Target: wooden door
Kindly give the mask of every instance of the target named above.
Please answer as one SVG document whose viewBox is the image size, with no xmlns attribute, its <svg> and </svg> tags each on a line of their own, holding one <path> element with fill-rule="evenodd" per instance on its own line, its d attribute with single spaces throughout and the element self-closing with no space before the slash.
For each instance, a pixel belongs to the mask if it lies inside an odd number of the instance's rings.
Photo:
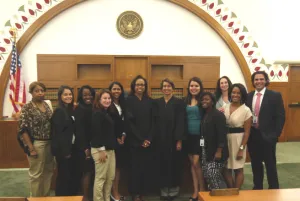
<svg viewBox="0 0 300 201">
<path fill-rule="evenodd" d="M 300 90 L 300 65 L 296 65 L 294 66 L 290 66 L 289 88 L 289 94 L 288 111 L 287 116 L 288 114 L 288 121 L 286 127 L 287 125 L 287 141 L 300 141 Z"/>
</svg>

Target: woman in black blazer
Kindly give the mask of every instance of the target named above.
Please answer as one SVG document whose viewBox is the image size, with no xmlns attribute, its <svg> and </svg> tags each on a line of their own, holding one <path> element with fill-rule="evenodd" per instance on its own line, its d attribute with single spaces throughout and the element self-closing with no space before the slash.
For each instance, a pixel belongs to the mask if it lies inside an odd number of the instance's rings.
<svg viewBox="0 0 300 201">
<path fill-rule="evenodd" d="M 78 157 L 77 159 L 79 172 L 78 170 L 80 182 L 78 183 L 82 183 L 82 187 L 83 195 L 87 198 L 92 197 L 90 189 L 91 184 L 92 180 L 92 176 L 94 172 L 94 163 L 91 157 L 91 148 L 90 144 L 91 138 L 91 131 L 92 113 L 92 109 L 93 103 L 95 96 L 95 92 L 93 88 L 88 85 L 84 85 L 79 89 L 77 101 L 78 105 L 75 110 L 75 120 L 76 140 L 75 144 L 78 149 Z"/>
<path fill-rule="evenodd" d="M 125 166 L 128 161 L 126 158 L 126 150 L 124 145 L 126 136 L 126 128 L 125 130 L 126 122 L 125 124 L 126 119 L 125 100 L 124 93 L 124 89 L 121 83 L 117 82 L 112 82 L 109 86 L 109 90 L 111 91 L 112 95 L 112 102 L 110 107 L 111 109 L 111 115 L 114 122 L 114 129 L 115 135 L 117 139 L 117 144 L 115 152 L 116 158 L 116 168 L 115 177 L 112 189 L 111 199 L 116 201 L 120 200 L 124 200 L 124 196 L 120 196 L 118 188 L 119 187 L 120 173 L 121 169 Z"/>
<path fill-rule="evenodd" d="M 201 122 L 201 126 L 200 145 L 202 149 L 202 168 L 204 177 L 208 185 L 209 189 L 218 189 L 227 188 L 226 184 L 222 175 L 222 171 L 224 167 L 228 157 L 228 150 L 226 137 L 227 133 L 226 120 L 224 114 L 215 108 L 216 100 L 213 94 L 209 92 L 204 92 L 201 97 L 201 102 L 204 112 L 203 118 Z"/>
<path fill-rule="evenodd" d="M 106 90 L 102 90 L 101 92 L 96 94 L 93 106 L 92 125 L 91 134 L 92 132 L 91 145 L 91 153 L 93 158 L 95 162 L 95 171 L 94 192 L 93 201 L 110 201 L 110 194 L 113 182 L 115 175 L 115 157 L 116 139 L 114 131 L 114 124 L 113 120 L 111 116 L 110 108 L 112 97 L 110 91 Z"/>
<path fill-rule="evenodd" d="M 74 101 L 73 97 L 74 97 L 72 89 L 68 86 L 62 86 L 58 89 L 58 106 L 54 112 L 51 120 L 52 134 L 52 138 L 51 149 L 54 156 L 56 156 L 58 174 L 57 175 L 55 192 L 57 196 L 69 196 L 78 194 L 75 191 L 77 185 L 75 181 L 73 181 L 74 177 L 74 170 L 73 166 L 74 164 L 74 157 L 72 157 L 72 148 L 74 148 L 75 137 L 74 135 L 75 129 L 74 122 L 75 122 L 73 106 Z"/>
</svg>

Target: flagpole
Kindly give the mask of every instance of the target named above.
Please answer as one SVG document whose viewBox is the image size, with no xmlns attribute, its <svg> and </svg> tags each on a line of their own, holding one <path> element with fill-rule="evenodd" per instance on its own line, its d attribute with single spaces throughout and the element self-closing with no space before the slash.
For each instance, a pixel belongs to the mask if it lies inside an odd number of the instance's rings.
<svg viewBox="0 0 300 201">
<path fill-rule="evenodd" d="M 12 42 L 16 43 L 17 37 L 17 29 L 15 27 L 11 27 L 13 28 L 10 28 L 10 32 L 12 32 L 12 37 L 11 38 Z"/>
<path fill-rule="evenodd" d="M 13 46 L 16 46 L 17 38 L 17 29 L 15 27 L 11 27 L 10 30 L 10 31 L 12 34 L 11 41 L 13 42 Z M 12 118 L 17 119 L 15 120 L 19 119 L 20 113 L 20 111 L 16 113 L 14 111 L 12 114 Z"/>
</svg>

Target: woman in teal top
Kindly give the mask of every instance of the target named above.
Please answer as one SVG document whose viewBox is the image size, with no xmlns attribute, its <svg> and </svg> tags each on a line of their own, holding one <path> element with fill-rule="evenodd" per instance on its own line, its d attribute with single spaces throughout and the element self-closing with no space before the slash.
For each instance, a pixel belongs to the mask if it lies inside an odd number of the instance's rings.
<svg viewBox="0 0 300 201">
<path fill-rule="evenodd" d="M 205 191 L 204 182 L 200 161 L 200 132 L 201 112 L 202 108 L 200 104 L 201 104 L 200 97 L 203 91 L 203 84 L 199 77 L 194 77 L 190 79 L 188 86 L 188 94 L 185 100 L 186 107 L 186 111 L 187 133 L 188 133 L 187 138 L 187 144 L 186 146 L 190 163 L 191 163 L 191 170 L 193 182 L 193 186 L 194 190 L 192 196 L 188 199 L 191 201 L 198 201 L 198 191 Z"/>
<path fill-rule="evenodd" d="M 193 135 L 199 136 L 200 134 L 200 126 L 201 118 L 199 108 L 196 104 L 195 106 L 188 106 L 186 107 L 188 128 L 188 134 Z M 196 151 L 197 154 L 200 151 Z"/>
</svg>

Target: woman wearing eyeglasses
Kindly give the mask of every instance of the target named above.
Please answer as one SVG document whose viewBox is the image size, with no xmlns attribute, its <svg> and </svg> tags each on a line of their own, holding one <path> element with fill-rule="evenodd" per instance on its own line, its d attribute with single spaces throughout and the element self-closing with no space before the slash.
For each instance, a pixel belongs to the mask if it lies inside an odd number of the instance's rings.
<svg viewBox="0 0 300 201">
<path fill-rule="evenodd" d="M 132 201 L 144 201 L 143 196 L 146 192 L 146 184 L 149 183 L 147 176 L 149 176 L 149 167 L 151 159 L 151 144 L 153 136 L 154 123 L 153 118 L 153 100 L 148 96 L 147 91 L 147 80 L 140 75 L 136 76 L 131 83 L 131 91 L 127 99 L 127 107 L 129 126 L 129 130 L 128 137 L 130 145 L 131 159 L 131 175 L 129 187 L 129 191 L 132 196 Z"/>
</svg>

